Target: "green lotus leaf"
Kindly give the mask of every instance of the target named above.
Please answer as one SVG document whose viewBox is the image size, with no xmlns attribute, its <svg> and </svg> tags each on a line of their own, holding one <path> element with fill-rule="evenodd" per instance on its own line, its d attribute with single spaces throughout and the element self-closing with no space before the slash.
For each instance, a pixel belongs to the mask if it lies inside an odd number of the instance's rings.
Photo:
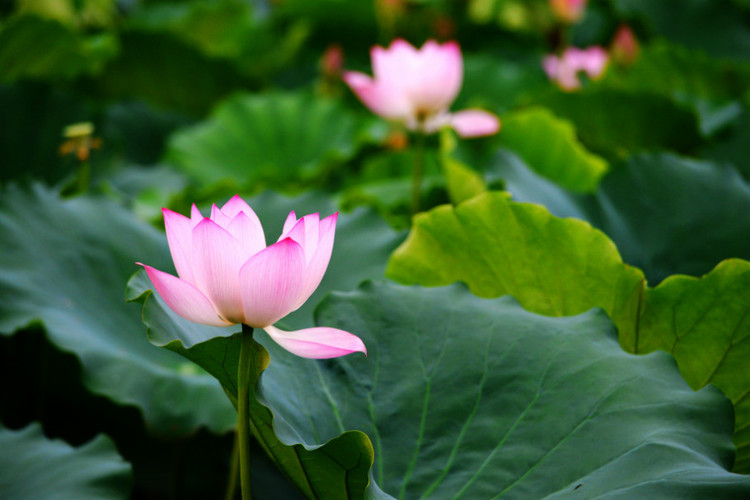
<svg viewBox="0 0 750 500">
<path fill-rule="evenodd" d="M 130 498 L 131 478 L 131 466 L 121 458 L 111 440 L 104 435 L 100 435 L 81 447 L 75 448 L 59 440 L 51 440 L 45 437 L 39 424 L 33 424 L 21 430 L 13 431 L 0 426 L 0 496 L 5 500 L 54 500 L 64 498 L 80 500 L 125 500 Z"/>
<path fill-rule="evenodd" d="M 139 407 L 149 428 L 157 434 L 186 434 L 204 425 L 216 433 L 233 428 L 235 417 L 214 379 L 178 356 L 153 347 L 145 338 L 139 308 L 125 303 L 123 291 L 129 279 L 138 268 L 137 260 L 167 271 L 173 269 L 164 234 L 139 220 L 123 208 L 101 197 L 82 197 L 66 200 L 38 185 L 30 191 L 12 186 L 3 190 L 0 200 L 0 239 L 4 243 L 3 258 L 0 262 L 0 334 L 11 334 L 33 323 L 41 323 L 50 341 L 61 350 L 74 354 L 81 361 L 83 382 L 88 390 L 119 403 Z M 350 290 L 363 279 L 382 275 L 388 254 L 402 239 L 372 212 L 362 210 L 340 216 L 338 236 L 331 266 L 339 271 L 328 273 L 312 301 L 288 318 L 285 326 L 298 327 L 311 326 L 314 301 L 332 289 Z M 300 214 L 317 211 L 332 213 L 334 209 L 325 196 L 310 194 L 295 201 L 268 192 L 251 201 L 266 225 L 270 242 L 274 229 L 280 232 L 285 217 L 293 208 Z M 359 246 L 362 236 L 370 241 L 366 252 Z"/>
<path fill-rule="evenodd" d="M 535 312 L 555 316 L 579 314 L 593 307 L 603 308 L 621 329 L 629 331 L 634 329 L 644 277 L 640 271 L 624 264 L 611 240 L 585 222 L 573 219 L 557 219 L 541 206 L 511 202 L 507 193 L 491 192 L 476 197 L 456 207 L 442 206 L 416 218 L 413 228 L 406 241 L 394 252 L 386 272 L 389 277 L 400 282 L 436 286 L 463 280 L 478 297 L 493 297 L 509 294 L 517 298 L 521 305 Z"/>
<path fill-rule="evenodd" d="M 750 260 L 750 245 L 746 237 L 750 232 L 750 219 L 736 215 L 750 212 L 750 185 L 729 165 L 680 157 L 669 153 L 643 154 L 634 155 L 607 175 L 594 195 L 583 196 L 569 192 L 535 174 L 523 161 L 506 151 L 499 151 L 491 160 L 491 166 L 485 174 L 489 181 L 496 178 L 503 179 L 514 200 L 542 204 L 558 217 L 574 217 L 585 220 L 605 232 L 616 245 L 624 261 L 643 270 L 650 283 L 654 285 L 673 274 L 701 275 L 707 273 L 721 260 L 736 257 Z"/>
<path fill-rule="evenodd" d="M 105 396 L 118 403 L 139 406 L 149 427 L 157 434 L 184 434 L 204 425 L 215 431 L 226 431 L 233 426 L 232 413 L 213 380 L 172 354 L 155 349 L 143 337 L 139 311 L 125 302 L 123 292 L 128 279 L 138 269 L 134 262 L 139 259 L 168 270 L 171 263 L 163 234 L 137 219 L 121 207 L 99 197 L 85 197 L 63 200 L 55 193 L 36 185 L 31 191 L 11 186 L 0 195 L 0 238 L 5 243 L 0 268 L 0 334 L 10 334 L 32 323 L 41 323 L 50 341 L 63 351 L 75 354 L 80 360 L 84 385 L 93 393 Z"/>
<path fill-rule="evenodd" d="M 299 181 L 320 175 L 328 163 L 347 159 L 355 153 L 356 119 L 336 102 L 301 94 L 276 94 L 259 95 L 238 94 L 223 102 L 215 109 L 208 120 L 177 133 L 171 138 L 167 158 L 200 183 L 211 183 L 231 179 L 243 185 L 260 181 Z"/>
<path fill-rule="evenodd" d="M 735 405 L 735 443 L 738 449 L 735 471 L 750 473 L 750 371 L 746 368 L 750 356 L 750 299 L 747 294 L 750 289 L 750 262 L 731 258 L 720 263 L 715 269 L 701 278 L 679 275 L 671 276 L 648 292 L 636 335 L 629 339 L 623 339 L 631 352 L 649 352 L 660 349 L 673 353 L 681 372 L 690 385 L 697 389 L 709 384 L 720 387 Z"/>
<path fill-rule="evenodd" d="M 608 171 L 608 163 L 602 158 L 587 151 L 576 138 L 575 128 L 570 122 L 558 118 L 544 108 L 530 108 L 506 114 L 502 117 L 503 129 L 498 139 L 501 145 L 517 153 L 529 166 L 542 175 L 573 191 L 584 192 L 594 191 L 602 177 Z"/>
<path fill-rule="evenodd" d="M 414 228 L 404 244 L 395 251 L 387 271 L 389 276 L 402 282 L 435 286 L 463 280 L 477 296 L 491 297 L 507 294 L 515 295 L 523 306 L 532 311 L 553 316 L 567 316 L 592 307 L 600 307 L 609 314 L 619 331 L 621 346 L 631 352 L 647 352 L 660 349 L 673 353 L 686 380 L 697 390 L 710 382 L 723 390 L 736 404 L 735 442 L 738 447 L 737 472 L 749 471 L 750 444 L 747 433 L 750 420 L 746 397 L 750 389 L 746 366 L 737 360 L 747 359 L 746 341 L 750 333 L 750 325 L 743 316 L 750 305 L 746 292 L 747 261 L 731 260 L 720 264 L 704 278 L 672 277 L 655 288 L 646 288 L 642 271 L 623 264 L 615 247 L 602 232 L 577 219 L 558 219 L 538 205 L 510 202 L 506 193 L 490 192 L 474 198 L 457 207 L 440 207 L 416 219 Z M 687 329 L 698 329 L 686 342 L 679 342 Z"/>
<path fill-rule="evenodd" d="M 279 348 L 261 331 L 256 331 L 254 349 L 255 368 L 251 381 L 251 428 L 267 453 L 308 498 L 446 498 L 674 498 L 676 490 L 682 498 L 738 498 L 750 493 L 750 477 L 728 473 L 734 455 L 731 440 L 732 411 L 729 401 L 712 387 L 695 393 L 682 381 L 671 357 L 661 352 L 635 358 L 619 348 L 614 329 L 602 311 L 595 311 L 571 318 L 547 318 L 524 311 L 512 298 L 481 300 L 459 285 L 436 289 L 367 283 L 354 292 L 331 294 L 318 308 L 315 323 L 345 329 L 361 336 L 368 348 L 368 357 L 357 355 L 323 361 L 300 359 Z M 219 379 L 231 401 L 235 401 L 240 335 L 197 343 L 169 321 L 170 314 L 154 296 L 145 295 L 144 316 L 153 342 L 187 356 Z"/>
</svg>

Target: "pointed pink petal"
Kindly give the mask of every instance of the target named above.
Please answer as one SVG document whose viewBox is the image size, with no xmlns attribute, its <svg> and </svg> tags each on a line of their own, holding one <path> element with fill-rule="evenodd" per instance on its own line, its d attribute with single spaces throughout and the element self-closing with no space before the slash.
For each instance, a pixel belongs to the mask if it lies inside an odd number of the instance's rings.
<svg viewBox="0 0 750 500">
<path fill-rule="evenodd" d="M 286 332 L 272 326 L 263 328 L 275 342 L 285 349 L 294 354 L 301 357 L 315 359 L 325 359 L 338 357 L 357 352 L 367 354 L 365 345 L 359 337 L 342 330 L 326 327 L 318 327 Z"/>
<path fill-rule="evenodd" d="M 193 222 L 193 226 L 197 225 L 200 221 L 204 218 L 201 213 L 198 209 L 194 202 L 191 207 L 191 221 Z"/>
<path fill-rule="evenodd" d="M 305 221 L 305 243 L 303 247 L 305 251 L 306 261 L 309 262 L 318 245 L 320 220 L 319 213 L 314 213 L 302 217 Z"/>
<path fill-rule="evenodd" d="M 227 227 L 228 232 L 237 239 L 241 246 L 243 253 L 243 261 L 247 261 L 251 256 L 257 253 L 266 247 L 265 240 L 262 227 L 258 219 L 252 220 L 245 212 L 239 212 L 231 221 Z"/>
<path fill-rule="evenodd" d="M 250 206 L 238 195 L 235 195 L 221 207 L 221 211 L 230 218 L 234 218 L 238 213 L 243 212 L 247 214 L 251 219 L 253 218 L 257 219 L 257 216 Z M 260 224 L 259 219 L 258 222 Z"/>
<path fill-rule="evenodd" d="M 299 244 L 303 249 L 305 253 L 305 262 L 309 263 L 317 249 L 319 238 L 319 231 L 320 221 L 318 213 L 313 213 L 305 216 L 298 220 L 294 226 L 280 237 L 280 240 L 287 237 L 291 238 Z"/>
<path fill-rule="evenodd" d="M 305 218 L 303 217 L 297 221 L 289 230 L 280 237 L 278 241 L 287 238 L 291 238 L 301 246 L 304 246 L 306 233 L 305 230 Z"/>
<path fill-rule="evenodd" d="M 144 267 L 158 294 L 173 311 L 184 318 L 197 323 L 215 326 L 225 326 L 233 324 L 223 320 L 219 315 L 207 297 L 191 284 L 185 281 L 147 265 L 139 263 L 138 264 Z"/>
<path fill-rule="evenodd" d="M 403 91 L 394 89 L 387 84 L 380 83 L 375 81 L 369 76 L 359 72 L 349 71 L 343 73 L 343 79 L 362 102 L 367 107 L 373 112 L 387 119 L 404 119 L 410 115 L 412 111 L 410 104 L 406 99 Z"/>
<path fill-rule="evenodd" d="M 320 284 L 329 264 L 332 253 L 338 212 L 320 221 L 319 227 L 319 239 L 315 251 L 307 263 L 301 294 L 296 305 L 295 310 L 303 304 L 315 291 Z"/>
<path fill-rule="evenodd" d="M 451 125 L 458 134 L 460 136 L 465 138 L 492 135 L 498 132 L 500 128 L 500 120 L 494 114 L 481 110 L 471 109 L 454 113 L 451 117 Z"/>
<path fill-rule="evenodd" d="M 193 240 L 192 267 L 195 279 L 195 285 L 209 298 L 223 318 L 234 323 L 241 323 L 243 318 L 239 282 L 239 270 L 245 262 L 244 253 L 240 244 L 231 234 L 210 219 L 203 219 L 194 229 L 192 233 Z"/>
<path fill-rule="evenodd" d="M 291 211 L 288 216 L 283 226 L 281 239 L 292 229 L 297 222 L 295 211 Z"/>
<path fill-rule="evenodd" d="M 286 238 L 261 251 L 250 259 L 240 270 L 241 293 L 245 324 L 254 327 L 267 327 L 293 311 L 301 292 L 305 267 L 304 252 L 301 246 L 291 238 Z"/>
<path fill-rule="evenodd" d="M 320 221 L 318 213 L 303 216 L 292 231 L 290 231 L 290 236 L 302 246 L 305 253 L 305 262 L 309 263 L 318 246 Z M 299 226 L 303 232 L 302 238 L 300 239 L 294 236 Z"/>
<path fill-rule="evenodd" d="M 191 220 L 184 216 L 163 207 L 162 211 L 164 216 L 165 229 L 170 251 L 175 267 L 180 278 L 190 283 L 194 283 L 194 276 L 191 268 L 190 255 L 192 248 L 192 234 L 193 224 Z"/>
<path fill-rule="evenodd" d="M 223 212 L 216 204 L 212 204 L 210 219 L 223 228 L 226 229 L 231 221 L 231 218 L 225 214 Z"/>
</svg>

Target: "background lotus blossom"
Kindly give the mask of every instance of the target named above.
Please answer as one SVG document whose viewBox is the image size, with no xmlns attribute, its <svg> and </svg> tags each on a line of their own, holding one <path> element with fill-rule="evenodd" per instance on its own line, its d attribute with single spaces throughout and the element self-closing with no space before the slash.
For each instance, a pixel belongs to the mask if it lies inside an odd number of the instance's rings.
<svg viewBox="0 0 750 500">
<path fill-rule="evenodd" d="M 451 126 L 461 137 L 474 137 L 494 134 L 499 130 L 500 124 L 496 116 L 485 111 L 472 109 L 449 114 L 448 108 L 458 94 L 463 80 L 463 61 L 458 43 L 450 42 L 440 44 L 430 39 L 419 50 L 402 39 L 395 39 L 387 49 L 376 45 L 370 50 L 374 77 L 355 71 L 345 71 L 343 78 L 357 96 L 370 110 L 387 119 L 402 122 L 410 129 L 430 133 L 434 132 L 445 126 Z"/>
<path fill-rule="evenodd" d="M 612 40 L 610 47 L 610 53 L 614 61 L 623 65 L 629 65 L 634 63 L 638 58 L 640 51 L 640 46 L 636 35 L 628 25 L 623 24 L 619 27 Z"/>
<path fill-rule="evenodd" d="M 574 90 L 580 88 L 581 84 L 578 76 L 579 72 L 585 72 L 590 79 L 597 79 L 603 74 L 609 59 L 607 51 L 597 45 L 586 49 L 571 47 L 565 50 L 561 56 L 549 55 L 545 57 L 542 64 L 545 71 L 551 80 L 555 81 L 560 87 L 566 90 Z"/>
<path fill-rule="evenodd" d="M 358 351 L 367 352 L 360 338 L 344 331 L 320 326 L 287 333 L 271 325 L 302 305 L 317 288 L 327 268 L 332 253 L 337 213 L 320 221 L 318 214 L 307 215 L 298 220 L 294 212 L 290 213 L 284 225 L 282 235 L 276 243 L 266 247 L 264 232 L 257 215 L 239 196 L 234 196 L 221 208 L 213 205 L 210 217 L 204 217 L 194 204 L 189 218 L 167 209 L 163 209 L 168 244 L 179 278 L 141 263 L 159 294 L 171 309 L 186 319 L 206 325 L 223 326 L 240 323 L 256 328 L 262 328 L 280 345 L 294 354 L 309 358 L 332 358 Z"/>
</svg>

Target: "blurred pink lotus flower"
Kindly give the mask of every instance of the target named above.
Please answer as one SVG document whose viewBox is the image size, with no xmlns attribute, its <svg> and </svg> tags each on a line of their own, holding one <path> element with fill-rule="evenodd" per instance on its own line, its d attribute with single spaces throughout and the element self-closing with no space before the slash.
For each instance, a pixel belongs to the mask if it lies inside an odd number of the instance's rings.
<svg viewBox="0 0 750 500">
<path fill-rule="evenodd" d="M 595 80 L 602 76 L 608 62 L 609 57 L 605 49 L 598 46 L 594 46 L 587 49 L 582 49 L 571 47 L 565 50 L 561 56 L 549 55 L 544 58 L 542 65 L 549 78 L 554 81 L 564 90 L 575 90 L 581 87 L 581 83 L 578 77 L 579 72 L 585 72 L 590 79 Z"/>
<path fill-rule="evenodd" d="M 576 23 L 581 20 L 584 14 L 587 0 L 549 0 L 550 6 L 555 17 L 562 22 L 570 24 Z"/>
<path fill-rule="evenodd" d="M 636 36 L 630 27 L 626 25 L 621 25 L 614 36 L 610 48 L 610 52 L 614 61 L 623 65 L 630 65 L 636 61 L 640 52 L 640 46 Z"/>
<path fill-rule="evenodd" d="M 326 49 L 322 56 L 320 64 L 322 75 L 326 78 L 340 80 L 344 62 L 344 53 L 342 47 L 338 44 L 331 44 Z"/>
<path fill-rule="evenodd" d="M 373 112 L 387 119 L 404 123 L 409 129 L 431 134 L 446 126 L 451 126 L 461 137 L 475 137 L 495 134 L 500 128 L 499 118 L 489 112 L 473 109 L 451 113 L 447 110 L 458 94 L 463 80 L 463 63 L 459 46 L 454 42 L 439 44 L 431 39 L 418 50 L 403 39 L 395 39 L 387 49 L 376 45 L 370 50 L 374 77 L 355 71 L 345 71 L 343 78 L 360 100 Z"/>
<path fill-rule="evenodd" d="M 277 242 L 267 247 L 262 226 L 255 212 L 237 194 L 221 208 L 213 205 L 210 217 L 204 217 L 194 204 L 190 218 L 164 208 L 163 212 L 168 243 L 179 278 L 141 263 L 159 295 L 174 312 L 188 320 L 207 325 L 220 326 L 243 323 L 254 328 L 263 328 L 273 340 L 287 350 L 301 357 L 322 359 L 342 356 L 354 352 L 366 352 L 363 342 L 353 334 L 333 328 L 319 327 L 287 332 L 271 325 L 302 305 L 317 288 L 327 268 L 332 253 L 337 213 L 320 221 L 318 214 L 307 215 L 298 220 L 294 212 L 290 213 L 284 225 L 282 234 Z"/>
</svg>

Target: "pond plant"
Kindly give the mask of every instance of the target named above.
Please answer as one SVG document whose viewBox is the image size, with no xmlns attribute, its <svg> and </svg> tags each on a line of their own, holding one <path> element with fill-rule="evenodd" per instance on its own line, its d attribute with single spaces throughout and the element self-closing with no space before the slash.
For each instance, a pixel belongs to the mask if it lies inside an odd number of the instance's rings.
<svg viewBox="0 0 750 500">
<path fill-rule="evenodd" d="M 750 499 L 750 6 L 740 0 L 599 0 L 344 1 L 334 0 L 13 0 L 0 8 L 0 498 L 102 500 L 574 499 Z"/>
</svg>

